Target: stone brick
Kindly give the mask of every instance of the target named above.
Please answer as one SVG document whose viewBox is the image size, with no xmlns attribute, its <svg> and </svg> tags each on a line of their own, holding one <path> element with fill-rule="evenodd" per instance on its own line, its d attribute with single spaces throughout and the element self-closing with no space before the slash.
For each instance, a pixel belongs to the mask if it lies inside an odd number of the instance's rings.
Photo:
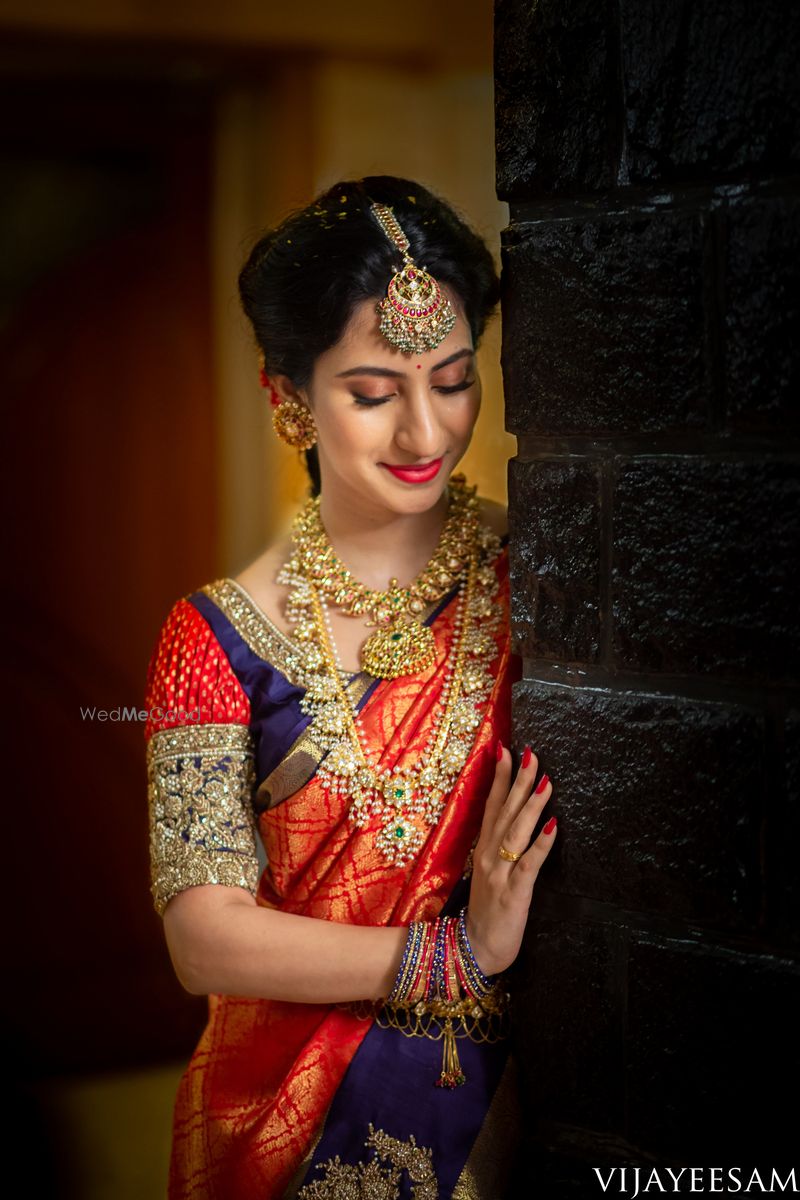
<svg viewBox="0 0 800 1200">
<path fill-rule="evenodd" d="M 513 433 L 602 434 L 701 429 L 709 425 L 709 391 L 703 294 L 703 251 L 707 218 L 696 212 L 654 211 L 580 220 L 566 219 L 539 221 L 506 231 L 503 259 L 506 306 L 504 310 L 502 359 L 507 410 L 506 428 Z"/>
<path fill-rule="evenodd" d="M 793 196 L 749 199 L 722 209 L 720 216 L 725 236 L 724 280 L 725 310 L 725 355 L 728 425 L 735 431 L 797 431 L 800 424 L 800 371 L 797 348 L 800 338 L 800 202 Z"/>
<path fill-rule="evenodd" d="M 583 461 L 539 460 L 532 462 L 511 461 L 509 465 L 509 507 L 511 599 L 515 649 L 520 655 L 547 659 L 590 661 L 598 657 L 600 641 L 600 469 L 597 464 Z"/>
<path fill-rule="evenodd" d="M 515 1013 L 514 1040 L 523 1092 L 529 1103 L 525 1126 L 531 1130 L 535 1118 L 607 1130 L 621 1128 L 623 1112 L 622 1061 L 622 1020 L 623 982 L 619 975 L 618 933 L 611 926 L 549 919 L 535 912 L 536 900 L 512 986 Z M 592 1012 L 592 1022 L 586 1022 L 586 1012 Z"/>
<path fill-rule="evenodd" d="M 784 729 L 784 779 L 772 796 L 767 821 L 767 868 L 768 919 L 770 940 L 777 943 L 796 946 L 800 945 L 800 874 L 798 870 L 798 848 L 800 844 L 800 710 L 794 709 L 787 714 Z"/>
<path fill-rule="evenodd" d="M 797 160 L 800 150 L 800 98 L 797 63 L 800 52 L 800 25 L 797 5 L 771 0 L 755 4 L 747 0 L 620 0 L 623 86 L 626 112 L 626 178 L 635 183 L 701 178 L 734 172 L 750 166 L 779 171 Z"/>
<path fill-rule="evenodd" d="M 769 954 L 737 954 L 699 945 L 643 937 L 632 940 L 628 965 L 627 1054 L 629 1141 L 656 1152 L 667 1152 L 702 1164 L 721 1160 L 727 1165 L 768 1161 L 784 1165 L 796 1160 L 797 1138 L 796 1107 L 789 1098 L 800 1067 L 797 1014 L 800 1010 L 800 971 Z"/>
<path fill-rule="evenodd" d="M 640 670 L 736 676 L 750 681 L 800 678 L 797 574 L 794 568 L 800 512 L 800 473 L 796 464 L 766 458 L 735 461 L 702 457 L 655 457 L 619 460 L 614 499 L 612 576 L 614 656 L 618 666 Z"/>
<path fill-rule="evenodd" d="M 585 689 L 522 680 L 513 689 L 514 746 L 530 743 L 553 782 L 553 794 L 544 813 L 559 817 L 559 835 L 547 861 L 549 890 L 594 899 L 626 909 L 744 933 L 757 930 L 761 903 L 760 826 L 764 803 L 764 731 L 762 718 L 749 710 L 720 703 L 633 692 Z"/>
<path fill-rule="evenodd" d="M 584 191 L 613 184 L 616 159 L 609 135 L 608 88 L 615 61 L 608 50 L 611 36 L 604 6 L 588 0 L 540 0 L 535 5 L 526 0 L 495 0 L 495 75 L 497 192 L 501 199 L 568 191 Z"/>
</svg>

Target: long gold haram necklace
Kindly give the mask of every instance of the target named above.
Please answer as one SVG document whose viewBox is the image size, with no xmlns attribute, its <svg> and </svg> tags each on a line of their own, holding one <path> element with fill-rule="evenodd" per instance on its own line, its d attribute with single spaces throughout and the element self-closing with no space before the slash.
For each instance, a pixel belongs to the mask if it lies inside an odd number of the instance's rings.
<svg viewBox="0 0 800 1200">
<path fill-rule="evenodd" d="M 295 625 L 294 636 L 304 651 L 303 661 L 306 689 L 299 702 L 302 710 L 313 717 L 311 733 L 326 753 L 317 771 L 324 788 L 349 801 L 349 818 L 356 827 L 365 827 L 374 814 L 382 819 L 376 842 L 387 862 L 400 866 L 414 858 L 443 811 L 446 797 L 465 765 L 482 719 L 481 711 L 494 685 L 489 666 L 498 653 L 495 634 L 503 615 L 495 602 L 497 579 L 492 562 L 502 545 L 499 536 L 480 523 L 467 566 L 466 580 L 460 580 L 453 637 L 442 695 L 428 742 L 418 761 L 408 767 L 379 768 L 377 752 L 363 750 L 363 722 L 342 681 L 343 673 L 325 603 L 315 582 L 284 567 L 277 578 L 293 587 L 287 600 L 287 618 Z"/>
<path fill-rule="evenodd" d="M 296 515 L 292 523 L 293 552 L 286 566 L 292 573 L 305 576 L 314 582 L 320 593 L 348 615 L 372 614 L 373 619 L 366 624 L 379 626 L 361 647 L 362 668 L 377 678 L 393 679 L 423 670 L 435 661 L 435 641 L 431 629 L 417 618 L 427 604 L 441 598 L 463 574 L 479 524 L 476 485 L 467 485 L 464 473 L 458 472 L 448 480 L 448 512 L 434 553 L 417 578 L 405 587 L 400 587 L 396 576 L 390 580 L 388 590 L 371 589 L 356 579 L 338 556 L 331 544 L 320 515 L 320 496 L 310 498 Z"/>
</svg>

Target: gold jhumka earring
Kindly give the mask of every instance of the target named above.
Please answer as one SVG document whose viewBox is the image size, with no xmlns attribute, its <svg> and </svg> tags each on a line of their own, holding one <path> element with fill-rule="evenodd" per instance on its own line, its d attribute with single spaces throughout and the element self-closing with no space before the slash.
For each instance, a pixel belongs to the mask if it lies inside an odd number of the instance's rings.
<svg viewBox="0 0 800 1200">
<path fill-rule="evenodd" d="M 259 355 L 259 370 L 261 386 L 270 391 L 270 397 L 273 408 L 273 426 L 277 436 L 287 444 L 304 450 L 314 445 L 317 440 L 317 431 L 312 413 L 306 404 L 290 399 L 282 399 L 273 384 L 266 371 L 265 359 L 263 353 Z"/>
<path fill-rule="evenodd" d="M 273 426 L 278 437 L 287 444 L 304 450 L 314 445 L 318 439 L 314 418 L 306 404 L 285 398 L 273 411 Z"/>
</svg>

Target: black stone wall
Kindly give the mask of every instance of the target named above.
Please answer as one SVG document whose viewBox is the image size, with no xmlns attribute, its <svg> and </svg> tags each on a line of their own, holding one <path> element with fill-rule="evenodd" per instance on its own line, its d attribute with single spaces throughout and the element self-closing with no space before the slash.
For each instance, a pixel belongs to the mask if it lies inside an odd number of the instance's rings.
<svg viewBox="0 0 800 1200">
<path fill-rule="evenodd" d="M 553 781 L 559 839 L 537 884 L 524 952 L 516 969 L 516 1035 L 527 1107 L 526 1140 L 514 1196 L 602 1196 L 592 1165 L 783 1166 L 797 1164 L 800 997 L 800 630 L 797 555 L 800 496 L 798 261 L 800 8 L 768 0 L 496 0 L 497 193 L 510 204 L 511 221 L 503 236 L 503 362 L 509 431 L 518 436 L 518 455 L 508 464 L 514 644 L 526 667 L 514 694 L 514 750 L 530 742 Z"/>
</svg>

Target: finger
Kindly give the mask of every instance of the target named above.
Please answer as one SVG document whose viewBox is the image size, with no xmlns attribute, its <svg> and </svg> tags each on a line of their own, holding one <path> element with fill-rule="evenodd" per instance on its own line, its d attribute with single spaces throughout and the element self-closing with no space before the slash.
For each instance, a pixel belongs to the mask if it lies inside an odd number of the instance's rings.
<svg viewBox="0 0 800 1200">
<path fill-rule="evenodd" d="M 495 853 L 500 843 L 499 827 L 506 827 L 511 817 L 526 800 L 538 766 L 538 760 L 527 744 L 513 785 L 510 785 L 511 767 L 511 750 L 498 741 L 497 745 L 500 751 L 496 766 L 495 779 L 487 801 L 479 841 L 481 849 L 488 846 L 491 853 Z"/>
<path fill-rule="evenodd" d="M 529 799 L 539 765 L 537 756 L 526 745 L 517 774 L 498 815 L 491 841 L 495 850 L 499 847 L 513 822 L 519 813 L 523 811 Z"/>
<path fill-rule="evenodd" d="M 515 893 L 532 890 L 540 869 L 555 842 L 557 835 L 557 821 L 555 817 L 551 817 L 545 824 L 537 837 L 528 849 L 514 866 L 509 883 L 509 888 Z"/>
<path fill-rule="evenodd" d="M 502 752 L 497 759 L 494 778 L 486 801 L 482 823 L 476 849 L 490 839 L 509 789 L 511 766 L 511 757 L 510 752 L 498 738 L 494 748 L 495 757 L 498 746 Z"/>
<path fill-rule="evenodd" d="M 501 839 L 501 844 L 508 850 L 515 853 L 522 853 L 528 848 L 533 831 L 545 806 L 552 795 L 552 783 L 546 773 L 506 827 Z"/>
<path fill-rule="evenodd" d="M 538 769 L 539 761 L 536 755 L 526 746 L 513 784 L 507 796 L 499 817 L 499 828 L 507 828 L 527 803 Z M 526 763 L 526 754 L 528 759 Z"/>
</svg>

